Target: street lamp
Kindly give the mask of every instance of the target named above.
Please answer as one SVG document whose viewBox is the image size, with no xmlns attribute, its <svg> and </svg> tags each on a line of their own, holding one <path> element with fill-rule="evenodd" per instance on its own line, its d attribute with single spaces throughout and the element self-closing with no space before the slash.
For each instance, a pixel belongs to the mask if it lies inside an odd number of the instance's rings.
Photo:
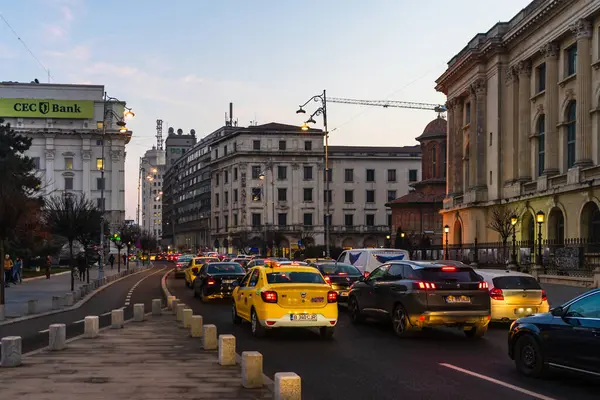
<svg viewBox="0 0 600 400">
<path fill-rule="evenodd" d="M 311 114 L 309 118 L 305 121 L 301 127 L 302 131 L 309 131 L 309 123 L 315 124 L 316 122 L 313 117 L 316 116 L 322 115 L 323 119 L 325 142 L 324 154 L 325 162 L 325 198 L 326 205 L 325 220 L 325 233 L 326 257 L 330 257 L 330 215 L 329 180 L 328 140 L 329 134 L 327 120 L 327 105 L 326 90 L 323 90 L 323 93 L 313 96 L 303 104 L 299 106 L 299 109 L 295 112 L 298 114 L 306 114 L 304 107 L 312 101 L 320 103 L 322 105 Z"/>
<path fill-rule="evenodd" d="M 259 173 L 259 179 L 263 182 L 266 178 L 266 171 L 270 170 L 271 174 L 271 186 L 272 188 L 271 193 L 272 199 L 271 203 L 272 223 L 273 238 L 272 245 L 272 252 L 276 251 L 275 250 L 275 238 L 274 234 L 275 228 L 275 196 L 274 177 L 273 162 L 270 160 L 268 160 L 265 165 L 265 169 Z M 265 224 L 265 243 L 267 242 L 268 238 L 267 239 L 266 226 L 268 224 Z M 271 256 L 275 256 L 272 253 Z M 265 196 L 266 194 L 266 189 L 265 191 Z M 266 196 L 265 197 L 266 202 Z"/>
<path fill-rule="evenodd" d="M 540 210 L 536 214 L 536 221 L 538 224 L 538 265 L 542 266 L 543 264 L 542 253 L 542 225 L 544 224 L 545 220 L 545 216 L 544 212 Z"/>
<path fill-rule="evenodd" d="M 512 229 L 512 248 L 511 263 L 512 265 L 516 265 L 517 263 L 516 246 L 516 225 L 518 221 L 518 216 L 513 214 L 510 219 L 510 221 Z"/>
<path fill-rule="evenodd" d="M 446 249 L 445 254 L 445 260 L 449 260 L 449 231 L 450 229 L 448 225 L 445 225 L 444 227 L 445 239 L 445 245 Z"/>
</svg>

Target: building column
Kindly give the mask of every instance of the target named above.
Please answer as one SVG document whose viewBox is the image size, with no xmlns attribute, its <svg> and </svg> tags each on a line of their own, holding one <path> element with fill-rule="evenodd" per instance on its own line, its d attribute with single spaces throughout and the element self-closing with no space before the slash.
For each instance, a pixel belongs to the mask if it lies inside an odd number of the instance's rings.
<svg viewBox="0 0 600 400">
<path fill-rule="evenodd" d="M 110 193 L 109 200 L 106 205 L 106 210 L 112 212 L 116 211 L 120 211 L 118 199 L 120 192 L 119 188 L 124 186 L 120 185 L 119 174 L 119 167 L 120 155 L 118 150 L 111 150 L 110 153 L 111 168 L 110 171 Z M 153 225 L 151 223 L 150 228 L 152 229 Z M 105 193 L 105 198 L 107 197 Z"/>
<path fill-rule="evenodd" d="M 91 191 L 90 175 L 91 173 L 90 165 L 91 159 L 91 150 L 84 145 L 82 152 L 82 165 L 83 163 L 82 172 L 83 175 L 82 180 L 82 191 L 86 197 L 88 199 L 92 200 Z"/>
<path fill-rule="evenodd" d="M 576 133 L 576 165 L 583 167 L 592 166 L 592 134 L 591 115 L 590 115 L 592 91 L 591 74 L 591 47 L 592 25 L 588 20 L 581 19 L 570 27 L 577 39 L 577 63 L 576 78 L 577 82 Z"/>
<path fill-rule="evenodd" d="M 55 181 L 55 171 L 54 166 L 55 150 L 52 148 L 48 148 L 48 139 L 46 142 L 47 147 L 45 151 L 45 156 L 46 164 L 45 162 L 46 194 L 48 195 L 52 195 L 54 190 L 56 190 Z"/>
<path fill-rule="evenodd" d="M 531 131 L 530 126 L 531 104 L 530 100 L 531 86 L 531 71 L 532 73 L 531 63 L 528 59 L 518 63 L 519 83 L 519 102 L 518 106 L 519 112 L 518 157 L 518 175 L 520 181 L 531 181 L 531 164 L 530 135 Z"/>
<path fill-rule="evenodd" d="M 556 43 L 551 42 L 546 44 L 542 47 L 541 51 L 545 57 L 546 72 L 545 93 L 545 135 L 544 139 L 545 151 L 545 156 L 544 175 L 551 176 L 559 174 L 558 164 L 559 160 L 558 152 L 559 146 L 559 131 L 557 127 L 559 120 L 558 115 L 559 111 L 558 100 L 558 83 L 559 77 L 558 73 L 559 69 L 558 63 L 559 47 Z"/>
<path fill-rule="evenodd" d="M 455 182 L 456 160 L 455 156 L 456 152 L 455 148 L 456 146 L 456 138 L 455 109 L 454 105 L 457 100 L 453 99 L 446 102 L 447 116 L 447 133 L 446 156 L 447 163 L 446 184 L 446 196 L 450 197 L 455 194 Z"/>
<path fill-rule="evenodd" d="M 464 107 L 463 98 L 456 98 L 454 105 L 454 115 L 455 139 L 454 143 L 448 143 L 454 150 L 452 161 L 453 165 L 454 181 L 454 191 L 456 194 L 460 194 L 464 193 L 464 181 L 463 177 L 464 165 L 464 145 L 463 116 Z"/>
<path fill-rule="evenodd" d="M 486 101 L 487 97 L 486 84 L 484 78 L 480 78 L 471 85 L 471 89 L 475 96 L 475 121 L 471 121 L 472 127 L 474 123 L 475 129 L 471 131 L 474 136 L 471 140 L 474 145 L 472 149 L 474 150 L 474 162 L 471 163 L 475 176 L 472 179 L 474 189 L 487 188 L 486 172 L 487 170 L 486 153 L 487 149 L 486 144 Z M 470 107 L 473 109 L 473 105 Z"/>
<path fill-rule="evenodd" d="M 506 75 L 507 95 L 507 105 L 505 131 L 504 137 L 505 139 L 505 148 L 510 149 L 509 156 L 505 159 L 506 163 L 503 167 L 505 171 L 505 183 L 514 182 L 518 179 L 518 131 L 518 78 L 514 67 L 508 67 Z"/>
<path fill-rule="evenodd" d="M 476 186 L 476 177 L 477 173 L 476 164 L 477 163 L 476 156 L 477 151 L 476 148 L 476 143 L 477 125 L 476 120 L 477 116 L 476 111 L 477 98 L 475 90 L 472 85 L 469 89 L 469 93 L 470 115 L 469 140 L 468 169 L 468 176 L 467 189 L 470 189 Z"/>
</svg>

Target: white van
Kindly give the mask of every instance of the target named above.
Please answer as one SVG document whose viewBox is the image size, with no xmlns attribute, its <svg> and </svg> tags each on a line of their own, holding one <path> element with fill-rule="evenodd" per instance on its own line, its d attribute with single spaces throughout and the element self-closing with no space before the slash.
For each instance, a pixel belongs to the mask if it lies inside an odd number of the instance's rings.
<svg viewBox="0 0 600 400">
<path fill-rule="evenodd" d="M 397 260 L 409 260 L 410 256 L 408 251 L 400 249 L 370 248 L 366 249 L 356 249 L 346 250 L 338 257 L 337 262 L 350 264 L 356 267 L 364 274 L 369 274 L 378 267 L 387 262 Z"/>
</svg>

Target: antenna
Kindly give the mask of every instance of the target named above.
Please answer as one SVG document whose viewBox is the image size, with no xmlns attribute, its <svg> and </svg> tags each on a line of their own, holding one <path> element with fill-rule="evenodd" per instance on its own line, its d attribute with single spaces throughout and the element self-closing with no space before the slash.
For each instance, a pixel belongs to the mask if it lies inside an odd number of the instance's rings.
<svg viewBox="0 0 600 400">
<path fill-rule="evenodd" d="M 229 104 L 229 126 L 232 126 L 233 122 L 233 104 L 231 101 Z"/>
<path fill-rule="evenodd" d="M 163 120 L 161 119 L 157 119 L 156 122 L 156 129 L 157 149 L 159 150 L 163 150 L 163 145 L 162 130 Z"/>
</svg>

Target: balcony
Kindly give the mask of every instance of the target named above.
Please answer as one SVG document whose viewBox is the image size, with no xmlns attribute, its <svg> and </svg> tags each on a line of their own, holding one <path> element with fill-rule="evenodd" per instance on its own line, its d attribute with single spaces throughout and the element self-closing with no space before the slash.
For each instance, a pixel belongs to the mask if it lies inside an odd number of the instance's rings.
<svg viewBox="0 0 600 400">
<path fill-rule="evenodd" d="M 363 225 L 335 225 L 331 227 L 331 233 L 342 233 L 365 234 L 389 234 L 391 230 L 390 226 L 384 225 L 375 225 L 371 226 Z"/>
</svg>

